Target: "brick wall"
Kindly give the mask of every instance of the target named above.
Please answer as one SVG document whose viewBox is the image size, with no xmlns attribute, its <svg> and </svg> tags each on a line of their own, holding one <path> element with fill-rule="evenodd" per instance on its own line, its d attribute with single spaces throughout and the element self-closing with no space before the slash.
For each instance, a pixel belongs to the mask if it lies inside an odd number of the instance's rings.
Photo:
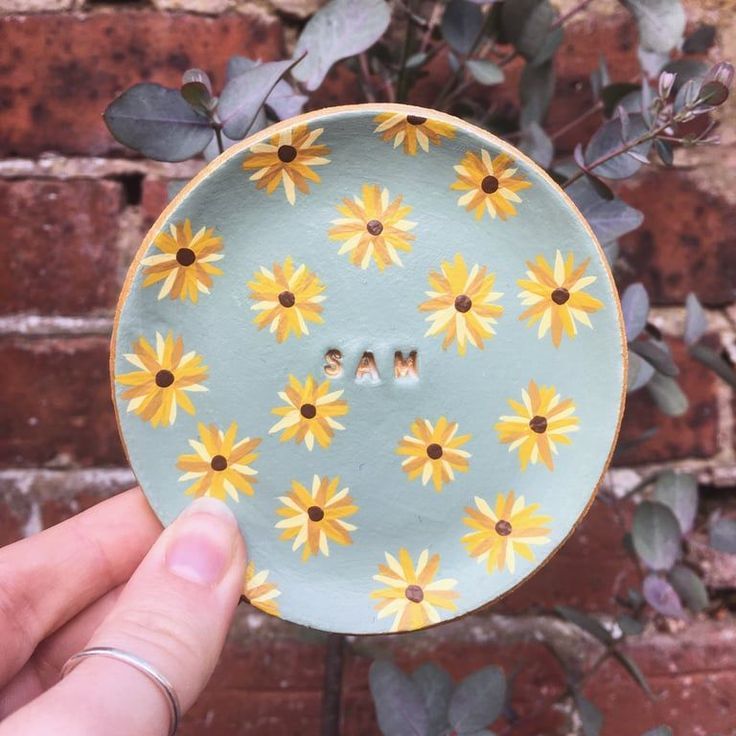
<svg viewBox="0 0 736 736">
<path fill-rule="evenodd" d="M 117 436 L 109 393 L 107 358 L 113 306 L 130 256 L 164 203 L 166 180 L 192 175 L 199 164 L 166 165 L 134 159 L 110 138 L 99 116 L 108 101 L 125 87 L 142 79 L 174 84 L 191 64 L 205 67 L 219 84 L 228 56 L 243 52 L 266 59 L 280 57 L 315 0 L 164 0 L 106 3 L 89 0 L 0 0 L 0 253 L 4 267 L 0 271 L 0 545 L 53 524 L 134 483 Z M 645 227 L 623 240 L 627 266 L 619 278 L 643 280 L 656 301 L 655 322 L 672 341 L 691 406 L 684 418 L 664 419 L 643 394 L 631 397 L 623 430 L 624 441 L 658 425 L 656 437 L 624 454 L 606 482 L 624 491 L 653 469 L 669 463 L 698 472 L 707 507 L 735 504 L 736 462 L 733 445 L 734 401 L 729 389 L 687 358 L 679 342 L 684 294 L 694 289 L 707 307 L 713 341 L 736 355 L 736 209 L 736 130 L 733 101 L 724 116 L 723 147 L 683 154 L 678 171 L 651 169 L 629 184 L 622 196 L 646 213 Z M 526 716 L 513 730 L 514 736 L 575 733 L 576 719 L 564 708 L 539 707 L 554 701 L 563 688 L 562 672 L 542 644 L 551 640 L 582 662 L 592 662 L 598 645 L 544 612 L 555 603 L 574 605 L 607 617 L 618 612 L 616 597 L 640 579 L 620 544 L 631 508 L 618 515 L 599 500 L 570 542 L 534 579 L 490 611 L 417 635 L 355 643 L 346 662 L 344 732 L 350 736 L 377 734 L 367 683 L 366 647 L 392 649 L 402 664 L 415 665 L 433 657 L 458 676 L 492 662 L 516 673 L 513 707 Z M 729 600 L 736 585 L 736 563 L 710 551 L 697 534 L 688 554 L 703 569 L 715 603 L 711 613 L 681 624 L 653 623 L 628 646 L 659 697 L 648 701 L 616 663 L 607 662 L 586 691 L 606 712 L 605 736 L 636 734 L 664 720 L 674 726 L 677 736 L 733 732 L 732 696 L 736 693 L 736 652 Z M 318 734 L 324 641 L 241 606 L 225 655 L 207 691 L 186 721 L 182 734 Z M 636 72 L 634 28 L 614 0 L 599 0 L 568 29 L 558 62 L 559 92 L 548 117 L 552 129 L 558 128 L 590 104 L 587 77 L 603 50 L 621 80 Z M 688 0 L 689 23 L 712 22 L 721 27 L 712 58 L 736 58 L 736 3 L 730 0 Z M 354 101 L 357 87 L 346 71 L 336 71 L 319 94 L 319 104 Z M 515 105 L 518 68 L 510 68 L 509 83 L 495 92 L 501 104 Z M 422 84 L 426 96 L 442 82 L 440 70 Z M 576 135 L 589 135 L 597 121 L 592 121 Z M 562 146 L 571 147 L 578 138 L 566 135 Z"/>
</svg>

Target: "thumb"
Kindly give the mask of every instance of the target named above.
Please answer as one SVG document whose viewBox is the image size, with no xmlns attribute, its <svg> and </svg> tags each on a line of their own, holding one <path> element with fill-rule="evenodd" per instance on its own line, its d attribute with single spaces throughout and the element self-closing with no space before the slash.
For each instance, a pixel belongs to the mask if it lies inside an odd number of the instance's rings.
<svg viewBox="0 0 736 736">
<path fill-rule="evenodd" d="M 191 706 L 206 684 L 219 657 L 242 587 L 245 559 L 245 547 L 234 516 L 223 502 L 209 498 L 197 500 L 162 534 L 129 581 L 113 609 L 91 638 L 88 647 L 113 647 L 144 660 L 169 681 L 177 694 L 183 711 Z M 101 726 L 107 736 L 121 736 L 130 734 L 163 735 L 169 732 L 170 716 L 165 696 L 148 677 L 127 664 L 104 656 L 83 658 L 65 679 L 6 721 L 21 718 L 8 733 L 47 734 L 49 727 L 65 723 L 69 733 L 101 733 Z"/>
</svg>

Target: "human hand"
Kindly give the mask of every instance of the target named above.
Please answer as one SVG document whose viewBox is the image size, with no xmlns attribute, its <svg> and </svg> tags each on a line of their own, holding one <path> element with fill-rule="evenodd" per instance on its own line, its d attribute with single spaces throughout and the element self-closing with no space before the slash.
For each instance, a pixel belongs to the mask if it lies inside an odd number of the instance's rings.
<svg viewBox="0 0 736 736">
<path fill-rule="evenodd" d="M 89 647 L 114 647 L 146 661 L 171 682 L 184 711 L 191 706 L 204 687 L 218 659 L 242 588 L 246 549 L 234 518 L 225 503 L 209 498 L 197 500 L 164 532 L 139 489 L 130 490 L 41 533 L 0 550 L 0 736 L 46 736 L 62 732 L 66 736 L 163 736 L 169 732 L 171 715 L 164 695 L 149 678 L 130 665 L 104 656 L 85 657 L 60 681 L 60 670 L 71 655 Z"/>
</svg>

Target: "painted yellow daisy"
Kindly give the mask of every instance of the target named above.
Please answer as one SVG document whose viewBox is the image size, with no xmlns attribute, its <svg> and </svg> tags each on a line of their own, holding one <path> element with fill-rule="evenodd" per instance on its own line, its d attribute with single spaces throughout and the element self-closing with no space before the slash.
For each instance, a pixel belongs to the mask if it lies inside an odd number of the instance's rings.
<svg viewBox="0 0 736 736">
<path fill-rule="evenodd" d="M 335 431 L 346 428 L 335 419 L 348 413 L 349 409 L 347 402 L 341 399 L 344 389 L 330 392 L 330 383 L 327 379 L 319 385 L 310 374 L 303 384 L 294 376 L 290 374 L 288 385 L 278 395 L 286 405 L 273 408 L 272 413 L 282 418 L 269 429 L 270 434 L 281 432 L 280 441 L 285 442 L 293 439 L 298 445 L 303 442 L 309 451 L 313 450 L 315 439 L 321 447 L 326 448 L 331 444 Z"/>
<path fill-rule="evenodd" d="M 429 152 L 429 145 L 441 145 L 442 137 L 450 139 L 455 138 L 455 131 L 452 125 L 418 115 L 388 112 L 377 115 L 374 120 L 378 125 L 373 132 L 381 134 L 382 141 L 393 141 L 394 149 L 403 144 L 404 154 L 416 156 L 418 146 L 425 152 Z"/>
<path fill-rule="evenodd" d="M 440 562 L 439 554 L 430 555 L 427 548 L 420 553 L 415 566 L 407 548 L 401 548 L 398 553 L 398 559 L 389 553 L 385 553 L 386 564 L 378 564 L 379 573 L 373 576 L 374 580 L 387 586 L 371 592 L 370 597 L 379 600 L 375 607 L 380 619 L 390 616 L 394 617 L 390 632 L 415 630 L 441 621 L 440 608 L 449 611 L 457 611 L 455 601 L 460 595 L 454 589 L 458 580 L 447 578 L 435 580 Z"/>
<path fill-rule="evenodd" d="M 363 269 L 367 269 L 373 259 L 381 272 L 389 265 L 403 265 L 398 251 L 410 252 L 415 236 L 410 232 L 417 223 L 404 219 L 410 214 L 412 207 L 403 203 L 403 199 L 401 195 L 391 200 L 388 189 L 382 188 L 375 184 L 363 184 L 361 196 L 354 196 L 352 200 L 346 197 L 337 208 L 343 217 L 332 220 L 333 227 L 329 229 L 328 235 L 331 240 L 344 242 L 337 253 L 342 254 L 349 253 L 351 262 Z"/>
<path fill-rule="evenodd" d="M 191 415 L 195 415 L 195 408 L 188 394 L 192 392 L 203 392 L 209 389 L 202 384 L 208 378 L 208 367 L 202 364 L 202 357 L 193 351 L 185 353 L 182 337 L 174 338 L 170 331 L 165 338 L 157 331 L 154 347 L 142 336 L 133 345 L 133 352 L 123 355 L 137 370 L 116 376 L 116 382 L 127 387 L 121 394 L 121 398 L 128 401 L 127 411 L 135 413 L 143 420 L 151 423 L 153 427 L 173 425 L 176 419 L 178 406 Z"/>
<path fill-rule="evenodd" d="M 447 349 L 455 341 L 459 355 L 465 355 L 468 344 L 480 349 L 484 348 L 483 340 L 495 334 L 494 325 L 503 312 L 503 306 L 494 303 L 504 294 L 493 291 L 496 275 L 488 272 L 487 267 L 474 264 L 469 272 L 462 255 L 457 253 L 453 263 L 443 261 L 440 272 L 432 271 L 428 278 L 432 290 L 425 293 L 430 298 L 419 306 L 420 311 L 431 312 L 425 321 L 432 323 L 424 336 L 434 336 L 444 331 L 443 349 Z"/>
<path fill-rule="evenodd" d="M 257 189 L 265 189 L 269 196 L 282 184 L 288 202 L 295 205 L 297 188 L 302 194 L 309 194 L 308 180 L 319 184 L 321 178 L 312 168 L 330 163 L 326 157 L 331 150 L 325 145 L 317 142 L 324 129 L 310 130 L 305 123 L 285 130 L 269 138 L 267 142 L 257 143 L 250 148 L 251 154 L 244 161 L 242 166 L 246 171 L 255 170 L 249 179 L 256 182 Z"/>
<path fill-rule="evenodd" d="M 451 185 L 451 189 L 466 192 L 458 198 L 458 206 L 463 206 L 468 212 L 473 211 L 476 219 L 481 219 L 486 211 L 493 220 L 497 215 L 502 221 L 517 214 L 514 204 L 522 203 L 518 192 L 530 187 L 531 183 L 522 177 L 513 159 L 507 153 L 501 153 L 492 158 L 486 150 L 481 150 L 479 156 L 472 152 L 467 152 L 459 165 L 453 166 L 458 175 L 457 180 Z"/>
<path fill-rule="evenodd" d="M 597 280 L 596 276 L 585 276 L 590 259 L 586 259 L 576 267 L 574 261 L 572 251 L 564 258 L 560 250 L 556 250 L 554 266 L 550 265 L 543 255 L 537 256 L 535 263 L 527 261 L 527 279 L 518 280 L 516 284 L 524 290 L 519 293 L 523 306 L 529 307 L 520 315 L 519 320 L 528 320 L 527 324 L 531 326 L 538 322 L 538 338 L 542 339 L 547 333 L 551 331 L 553 345 L 559 347 L 564 333 L 572 339 L 577 333 L 577 322 L 592 328 L 588 314 L 600 310 L 603 306 L 602 302 L 583 291 Z"/>
<path fill-rule="evenodd" d="M 311 556 L 321 554 L 329 556 L 328 539 L 340 545 L 352 544 L 351 532 L 357 530 L 356 526 L 344 520 L 359 511 L 346 487 L 338 491 L 340 481 L 339 477 L 330 478 L 314 475 L 311 487 L 311 491 L 297 481 L 292 481 L 292 490 L 285 496 L 278 497 L 283 506 L 276 513 L 284 518 L 276 523 L 275 527 L 283 530 L 279 539 L 286 540 L 293 539 L 292 551 L 302 548 L 302 560 L 306 561 Z"/>
<path fill-rule="evenodd" d="M 153 245 L 161 252 L 146 257 L 140 262 L 145 266 L 143 286 L 147 287 L 163 281 L 158 294 L 159 301 L 167 296 L 173 299 L 198 301 L 199 293 L 209 294 L 213 281 L 212 277 L 222 275 L 222 270 L 213 264 L 223 258 L 222 249 L 222 238 L 214 235 L 214 228 L 202 227 L 194 234 L 188 217 L 183 223 L 169 225 L 169 231 L 164 230 L 156 236 Z"/>
<path fill-rule="evenodd" d="M 553 386 L 539 386 L 532 380 L 526 389 L 522 389 L 522 403 L 509 398 L 508 403 L 517 414 L 508 416 L 501 416 L 499 421 L 495 426 L 501 442 L 509 445 L 509 452 L 518 449 L 521 469 L 525 470 L 529 462 L 536 464 L 541 460 L 550 470 L 554 470 L 553 455 L 558 453 L 557 444 L 571 445 L 571 439 L 566 435 L 579 429 L 579 418 L 574 415 L 575 407 L 571 399 L 562 400 Z"/>
<path fill-rule="evenodd" d="M 185 472 L 180 476 L 179 481 L 194 481 L 185 491 L 186 495 L 201 496 L 210 496 L 224 501 L 228 495 L 234 501 L 239 502 L 239 493 L 253 496 L 257 472 L 251 465 L 258 456 L 254 449 L 260 444 L 261 439 L 247 437 L 237 440 L 238 425 L 233 421 L 226 432 L 214 425 L 198 424 L 199 440 L 190 439 L 189 443 L 195 454 L 183 454 L 178 457 L 177 467 Z"/>
<path fill-rule="evenodd" d="M 396 454 L 407 456 L 402 462 L 402 468 L 411 481 L 421 476 L 422 484 L 426 486 L 431 478 L 436 491 L 441 491 L 444 484 L 455 480 L 455 471 L 467 472 L 470 453 L 459 448 L 471 439 L 471 435 L 457 435 L 458 427 L 457 422 L 450 422 L 443 416 L 434 424 L 426 419 L 415 419 L 410 428 L 411 434 L 404 436 L 397 446 Z"/>
<path fill-rule="evenodd" d="M 248 285 L 251 291 L 249 296 L 255 302 L 250 309 L 260 312 L 253 320 L 260 330 L 269 325 L 270 333 L 275 333 L 278 343 L 284 342 L 291 333 L 298 337 L 309 334 L 308 323 L 320 323 L 324 321 L 321 315 L 323 308 L 321 304 L 325 299 L 323 292 L 325 288 L 320 279 L 303 264 L 295 268 L 291 257 L 287 257 L 283 264 L 274 263 L 272 272 L 262 266 Z"/>
<path fill-rule="evenodd" d="M 533 563 L 535 557 L 531 547 L 549 543 L 551 517 L 538 514 L 539 503 L 526 504 L 523 496 L 516 497 L 513 490 L 506 494 L 498 493 L 494 510 L 483 498 L 475 496 L 474 500 L 477 508 L 466 507 L 467 516 L 463 518 L 464 524 L 474 530 L 463 536 L 462 541 L 471 557 L 477 558 L 478 563 L 485 562 L 488 573 L 505 569 L 512 573 L 516 572 L 516 554 Z"/>
<path fill-rule="evenodd" d="M 246 567 L 244 582 L 241 599 L 264 612 L 273 616 L 280 617 L 279 604 L 275 599 L 281 595 L 281 591 L 273 583 L 268 582 L 269 570 L 265 569 L 256 572 L 254 562 L 249 562 Z"/>
</svg>

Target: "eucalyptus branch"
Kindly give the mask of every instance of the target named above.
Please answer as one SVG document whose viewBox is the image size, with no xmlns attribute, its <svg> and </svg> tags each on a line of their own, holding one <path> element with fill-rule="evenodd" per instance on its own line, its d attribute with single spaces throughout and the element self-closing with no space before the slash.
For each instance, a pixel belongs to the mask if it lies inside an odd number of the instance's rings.
<svg viewBox="0 0 736 736">
<path fill-rule="evenodd" d="M 414 23 L 412 18 L 413 14 L 411 7 L 411 0 L 407 0 L 407 5 L 404 7 L 407 14 L 406 26 L 404 40 L 402 48 L 400 65 L 396 88 L 396 98 L 398 102 L 405 102 L 408 91 L 408 75 L 407 62 L 413 39 Z"/>
<path fill-rule="evenodd" d="M 219 122 L 213 125 L 216 138 L 217 147 L 220 154 L 224 152 L 224 145 L 222 135 L 222 126 Z"/>
<path fill-rule="evenodd" d="M 558 139 L 576 127 L 590 117 L 603 109 L 603 104 L 600 100 L 584 112 L 558 129 L 550 134 L 550 139 L 554 141 Z"/>
<path fill-rule="evenodd" d="M 367 54 L 364 52 L 358 55 L 359 69 L 362 88 L 367 101 L 371 103 L 376 102 L 376 98 L 370 78 L 370 70 L 369 68 Z"/>
</svg>

